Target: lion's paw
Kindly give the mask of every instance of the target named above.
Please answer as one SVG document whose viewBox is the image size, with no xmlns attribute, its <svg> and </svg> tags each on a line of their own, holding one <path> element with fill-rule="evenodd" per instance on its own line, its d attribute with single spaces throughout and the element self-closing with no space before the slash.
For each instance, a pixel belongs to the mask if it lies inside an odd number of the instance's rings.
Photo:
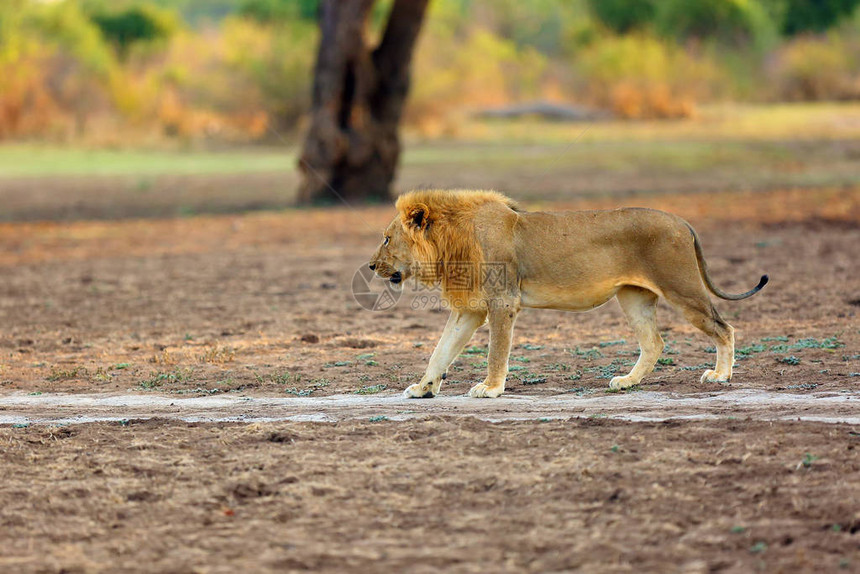
<svg viewBox="0 0 860 574">
<path fill-rule="evenodd" d="M 419 383 L 418 384 L 414 384 L 406 388 L 403 393 L 405 398 L 434 398 L 435 395 L 430 388 L 429 385 L 423 385 Z"/>
<path fill-rule="evenodd" d="M 708 370 L 704 372 L 701 378 L 701 383 L 724 383 L 729 381 L 731 377 L 730 375 L 723 375 L 719 374 L 714 370 Z"/>
<path fill-rule="evenodd" d="M 482 382 L 472 387 L 467 396 L 474 398 L 495 398 L 501 395 L 504 391 L 504 387 L 502 386 L 491 387 Z"/>
<path fill-rule="evenodd" d="M 608 385 L 611 390 L 620 390 L 628 388 L 636 385 L 640 382 L 628 376 L 613 377 Z"/>
</svg>

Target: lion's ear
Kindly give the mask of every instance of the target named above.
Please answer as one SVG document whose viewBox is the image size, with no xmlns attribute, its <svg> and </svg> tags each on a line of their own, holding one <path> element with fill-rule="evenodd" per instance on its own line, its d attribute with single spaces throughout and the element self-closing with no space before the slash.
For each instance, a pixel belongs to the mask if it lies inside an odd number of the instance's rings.
<svg viewBox="0 0 860 574">
<path fill-rule="evenodd" d="M 429 223 L 429 208 L 424 204 L 419 203 L 409 207 L 404 215 L 404 223 L 409 227 L 416 230 L 422 230 L 426 229 Z"/>
</svg>

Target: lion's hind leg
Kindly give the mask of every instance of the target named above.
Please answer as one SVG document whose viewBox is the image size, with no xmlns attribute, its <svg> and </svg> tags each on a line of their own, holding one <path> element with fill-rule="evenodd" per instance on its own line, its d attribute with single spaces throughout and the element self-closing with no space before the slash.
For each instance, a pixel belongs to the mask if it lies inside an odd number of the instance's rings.
<svg viewBox="0 0 860 574">
<path fill-rule="evenodd" d="M 625 286 L 618 291 L 616 296 L 627 319 L 634 331 L 640 346 L 640 356 L 630 373 L 624 376 L 613 378 L 610 382 L 610 389 L 622 389 L 639 384 L 643 377 L 652 371 L 658 359 L 664 348 L 664 343 L 658 331 L 656 320 L 656 307 L 658 296 L 650 290 L 634 286 Z"/>
<path fill-rule="evenodd" d="M 734 360 L 734 328 L 722 319 L 706 294 L 702 293 L 701 296 L 696 297 L 678 298 L 667 293 L 667 299 L 672 305 L 681 310 L 688 321 L 711 338 L 714 342 L 716 350 L 716 364 L 714 369 L 706 370 L 701 378 L 701 382 L 726 382 L 731 379 Z"/>
</svg>

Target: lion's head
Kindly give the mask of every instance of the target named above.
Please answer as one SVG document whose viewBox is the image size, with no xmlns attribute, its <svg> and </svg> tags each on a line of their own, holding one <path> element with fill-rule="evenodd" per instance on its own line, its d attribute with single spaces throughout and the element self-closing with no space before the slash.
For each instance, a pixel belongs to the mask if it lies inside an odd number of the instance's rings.
<svg viewBox="0 0 860 574">
<path fill-rule="evenodd" d="M 415 273 L 416 262 L 412 252 L 412 242 L 406 234 L 398 216 L 385 229 L 381 243 L 372 257 L 369 266 L 379 276 L 389 280 L 392 284 L 400 286 Z"/>
<path fill-rule="evenodd" d="M 397 215 L 383 233 L 383 240 L 370 261 L 370 267 L 380 276 L 400 285 L 413 275 L 423 284 L 441 284 L 444 297 L 453 305 L 472 304 L 479 295 L 483 258 L 483 253 L 475 235 L 474 222 L 475 210 L 488 203 L 499 203 L 518 211 L 517 205 L 507 197 L 494 192 L 421 190 L 405 193 L 396 202 Z"/>
</svg>

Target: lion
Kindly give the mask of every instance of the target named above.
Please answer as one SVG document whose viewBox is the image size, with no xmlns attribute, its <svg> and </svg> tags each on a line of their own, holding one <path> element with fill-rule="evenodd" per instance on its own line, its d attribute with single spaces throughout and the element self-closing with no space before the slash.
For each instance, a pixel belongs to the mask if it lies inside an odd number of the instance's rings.
<svg viewBox="0 0 860 574">
<path fill-rule="evenodd" d="M 494 398 L 504 393 L 514 324 L 522 308 L 589 311 L 616 297 L 640 345 L 640 355 L 628 375 L 613 377 L 608 386 L 616 390 L 638 385 L 653 369 L 665 346 L 656 323 L 656 306 L 659 296 L 683 313 L 684 318 L 715 341 L 716 365 L 702 374 L 701 382 L 725 382 L 731 379 L 734 360 L 734 330 L 713 307 L 708 292 L 726 300 L 743 300 L 762 290 L 769 278 L 764 274 L 756 287 L 742 294 L 728 294 L 713 285 L 697 235 L 689 223 L 670 213 L 644 208 L 556 212 L 527 212 L 511 199 L 494 191 L 421 190 L 404 193 L 396 202 L 397 215 L 383 232 L 383 240 L 369 263 L 370 269 L 399 288 L 411 277 L 426 285 L 439 285 L 451 313 L 423 377 L 403 392 L 409 398 L 433 398 L 438 394 L 449 367 L 479 327 L 489 322 L 490 335 L 487 379 L 469 389 L 469 397 Z"/>
</svg>

